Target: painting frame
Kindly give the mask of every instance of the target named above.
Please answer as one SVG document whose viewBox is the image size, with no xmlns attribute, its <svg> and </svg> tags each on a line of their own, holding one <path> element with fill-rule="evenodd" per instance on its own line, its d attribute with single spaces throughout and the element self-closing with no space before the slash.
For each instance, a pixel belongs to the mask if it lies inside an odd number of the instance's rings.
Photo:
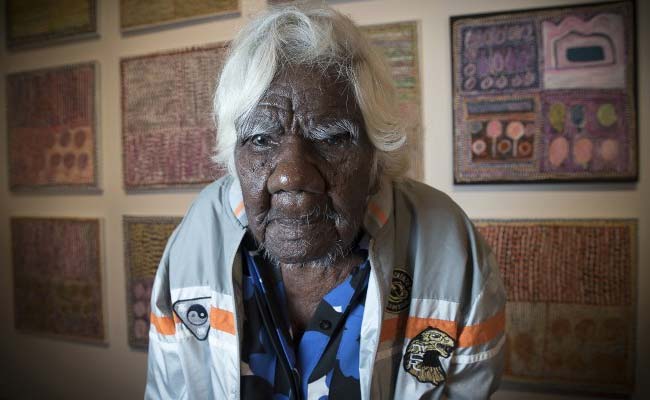
<svg viewBox="0 0 650 400">
<path fill-rule="evenodd" d="M 424 179 L 426 162 L 424 147 L 425 143 L 422 100 L 421 53 L 420 24 L 418 20 L 405 20 L 392 22 L 359 26 L 371 45 L 382 52 L 387 62 L 389 71 L 394 81 L 398 107 L 400 107 L 400 114 L 405 114 L 409 117 L 404 119 L 404 129 L 407 135 L 406 149 L 411 161 L 405 176 L 421 181 Z M 403 45 L 410 42 L 411 46 L 408 52 L 403 50 Z M 397 33 L 401 34 L 402 38 L 398 45 Z M 404 74 L 404 70 L 410 70 L 412 75 Z M 382 41 L 388 42 L 386 46 L 381 45 Z M 412 62 L 407 61 L 409 57 L 413 58 Z"/>
<path fill-rule="evenodd" d="M 176 28 L 184 25 L 205 22 L 221 18 L 235 17 L 241 14 L 241 0 L 233 0 L 237 4 L 234 8 L 208 13 L 199 13 L 191 16 L 168 19 L 162 19 L 156 21 L 125 26 L 123 19 L 123 13 L 127 13 L 124 5 L 126 0 L 121 0 L 119 5 L 120 31 L 123 35 L 128 35 L 148 32 L 150 31 Z"/>
<path fill-rule="evenodd" d="M 633 0 L 620 0 L 605 2 L 450 16 L 452 103 L 453 183 L 458 185 L 489 184 L 615 182 L 638 182 L 639 167 L 638 94 L 636 4 Z M 603 139 L 601 132 L 580 131 L 573 136 L 566 132 L 549 130 L 559 136 L 569 136 L 568 149 L 564 142 L 554 148 L 547 145 L 550 140 L 544 130 L 552 124 L 544 120 L 542 108 L 533 111 L 537 115 L 536 126 L 531 127 L 535 142 L 530 160 L 505 159 L 473 162 L 475 154 L 474 144 L 469 126 L 472 122 L 467 119 L 463 102 L 482 96 L 501 95 L 517 100 L 523 97 L 542 97 L 547 93 L 573 92 L 581 94 L 604 92 L 612 96 L 625 95 L 624 106 L 612 135 Z M 556 21 L 572 12 L 588 16 L 580 22 L 588 25 L 597 16 L 605 14 L 612 9 L 618 10 L 624 26 L 621 37 L 624 42 L 625 62 L 618 66 L 624 71 L 624 84 L 619 87 L 602 87 L 592 86 L 569 88 L 546 87 L 546 78 L 551 76 L 551 70 L 544 63 L 545 42 L 542 36 L 551 29 L 545 25 L 542 33 L 542 24 Z M 514 89 L 507 87 L 501 94 L 494 89 L 481 93 L 479 89 L 466 90 L 461 88 L 461 46 L 460 29 L 473 25 L 480 28 L 482 20 L 485 26 L 504 24 L 509 21 L 530 21 L 534 26 L 536 49 L 539 53 L 537 61 L 532 63 L 538 71 L 539 84 L 525 89 Z M 569 155 L 558 165 L 552 165 L 542 157 L 560 148 Z M 574 142 L 585 137 L 589 139 L 580 144 L 574 148 Z M 585 163 L 583 153 L 586 146 L 590 152 Z M 488 150 L 482 150 L 482 154 L 491 153 L 487 133 Z M 508 111 L 504 111 L 496 117 L 501 119 Z M 488 128 L 484 125 L 485 131 L 479 131 L 479 135 L 484 135 Z M 579 153 L 579 162 L 572 159 Z M 517 142 L 509 139 L 510 144 Z"/>
<path fill-rule="evenodd" d="M 92 158 L 91 162 L 93 170 L 90 182 L 71 183 L 67 182 L 59 183 L 55 182 L 39 183 L 15 183 L 16 178 L 12 172 L 14 170 L 12 157 L 16 156 L 14 147 L 19 143 L 14 136 L 12 122 L 16 114 L 11 112 L 11 106 L 7 106 L 6 110 L 7 116 L 7 158 L 8 184 L 11 192 L 30 194 L 34 193 L 53 194 L 102 194 L 101 179 L 100 144 L 102 137 L 99 127 L 101 126 L 99 119 L 101 94 L 100 81 L 100 65 L 98 61 L 93 60 L 76 63 L 58 65 L 30 70 L 18 71 L 7 74 L 5 79 L 8 104 L 12 101 L 10 80 L 26 76 L 38 77 L 40 75 L 50 73 L 60 73 L 65 70 L 83 69 L 87 67 L 92 69 L 92 85 L 91 92 L 86 99 L 81 99 L 78 103 L 85 101 L 93 102 L 88 116 L 89 120 L 90 136 L 93 142 L 88 153 Z"/>
<path fill-rule="evenodd" d="M 88 11 L 88 27 L 68 27 L 59 32 L 53 31 L 47 31 L 40 33 L 27 34 L 20 38 L 12 37 L 11 30 L 15 16 L 12 16 L 10 2 L 6 1 L 5 8 L 6 46 L 8 50 L 13 51 L 24 50 L 52 45 L 97 38 L 99 37 L 97 17 L 97 0 L 82 0 L 87 3 Z"/>
<path fill-rule="evenodd" d="M 183 217 L 178 216 L 148 216 L 122 215 L 122 221 L 124 252 L 124 259 L 125 277 L 127 326 L 128 334 L 128 344 L 133 349 L 146 351 L 148 347 L 148 328 L 144 338 L 136 333 L 136 319 L 142 320 L 140 324 L 146 323 L 147 328 L 149 325 L 149 317 L 148 313 L 136 317 L 134 310 L 134 305 L 138 299 L 136 299 L 134 280 L 143 278 L 142 276 L 136 277 L 134 271 L 133 249 L 131 247 L 137 240 L 132 229 L 135 224 L 156 225 L 175 225 L 169 235 L 173 232 L 180 223 Z M 144 296 L 147 301 L 147 307 L 150 302 L 150 292 L 151 287 L 149 287 L 139 296 Z M 158 243 L 163 250 L 169 238 L 167 237 L 162 242 Z M 151 286 L 156 272 L 150 274 Z M 149 295 L 147 296 L 147 289 L 149 290 Z M 145 252 L 151 249 L 144 249 Z M 162 258 L 162 251 L 160 255 Z"/>
<path fill-rule="evenodd" d="M 639 240 L 639 220 L 635 218 L 599 218 L 577 219 L 550 218 L 538 219 L 488 219 L 472 219 L 477 230 L 494 250 L 508 294 L 507 318 L 508 349 L 516 354 L 521 346 L 520 339 L 517 335 L 526 322 L 527 315 L 535 320 L 535 330 L 544 332 L 543 375 L 513 375 L 508 373 L 518 368 L 520 372 L 527 368 L 512 362 L 514 356 L 508 354 L 503 378 L 504 388 L 581 394 L 630 395 L 634 388 L 637 361 L 636 346 L 637 329 Z M 614 279 L 599 278 L 590 280 L 586 270 L 575 274 L 579 281 L 573 289 L 567 290 L 556 299 L 545 298 L 533 288 L 548 290 L 567 278 L 553 274 L 553 284 L 538 280 L 533 274 L 549 275 L 540 259 L 543 245 L 555 246 L 548 257 L 562 259 L 567 253 L 581 247 L 568 239 L 572 236 L 580 241 L 592 243 L 589 237 L 580 238 L 588 229 L 593 229 L 592 236 L 605 233 L 598 244 L 607 245 L 607 249 L 581 248 L 607 257 L 595 257 L 590 261 L 582 261 L 578 268 L 597 263 L 600 267 L 617 260 L 627 265 L 627 273 L 606 268 L 592 271 L 601 274 L 613 274 Z M 591 357 L 608 357 L 601 354 L 606 343 L 613 343 L 617 354 L 621 352 L 621 345 L 625 348 L 625 363 L 616 367 L 620 371 L 618 378 L 611 377 L 609 382 L 585 373 L 582 381 L 574 376 L 574 382 L 566 377 L 566 370 L 549 370 L 554 364 L 566 369 L 556 358 L 559 350 L 568 345 L 561 342 L 566 339 L 570 348 L 572 335 L 579 336 L 578 327 L 595 315 L 596 324 L 590 334 L 595 338 L 581 343 L 581 353 L 592 352 Z M 496 240 L 501 244 L 508 243 L 509 237 L 523 246 L 528 244 L 540 249 L 538 254 L 533 256 L 520 252 L 514 244 L 505 255 L 499 255 L 499 247 L 491 240 Z M 611 336 L 612 315 L 626 319 L 627 329 L 623 335 Z M 583 318 L 575 326 L 558 324 L 565 315 L 579 316 Z M 550 341 L 546 336 L 558 328 L 563 328 L 562 341 Z M 514 269 L 520 269 L 526 263 L 535 263 L 535 270 L 511 274 Z M 532 240 L 535 227 L 546 228 L 546 233 L 538 240 Z M 559 352 L 567 365 L 577 365 L 571 354 Z M 528 260 L 521 265 L 505 265 L 504 256 L 516 264 L 523 256 Z M 609 248 L 620 243 L 627 244 L 627 249 Z M 532 358 L 540 356 L 537 351 L 531 350 Z M 537 300 L 525 299 L 530 295 L 537 296 Z M 520 233 L 509 228 L 524 228 Z M 558 260 L 548 264 L 554 269 Z M 578 309 L 572 311 L 562 310 L 563 307 Z M 532 307 L 538 312 L 527 313 Z M 484 230 L 490 228 L 494 230 L 490 234 Z M 604 294 L 595 287 L 606 289 Z M 558 317 L 551 325 L 552 316 Z M 623 281 L 623 287 L 616 288 Z M 537 365 L 530 372 L 541 366 Z M 614 382 L 615 378 L 623 381 Z"/>
<path fill-rule="evenodd" d="M 211 130 L 210 144 L 201 143 L 195 136 L 192 141 L 195 145 L 204 147 L 201 151 L 209 148 L 205 155 L 204 162 L 198 166 L 203 172 L 196 172 L 196 179 L 185 176 L 168 177 L 160 169 L 169 170 L 168 165 L 163 163 L 158 163 L 158 171 L 151 172 L 151 166 L 147 168 L 147 173 L 141 173 L 137 171 L 138 163 L 143 161 L 142 157 L 131 157 L 135 147 L 139 147 L 141 143 L 136 146 L 135 142 L 139 140 L 132 130 L 133 121 L 131 120 L 128 103 L 132 101 L 138 101 L 136 95 L 145 96 L 133 89 L 136 94 L 130 94 L 128 71 L 130 64 L 140 62 L 144 68 L 156 68 L 146 64 L 167 57 L 177 57 L 177 62 L 188 63 L 194 59 L 188 56 L 194 53 L 220 52 L 219 56 L 224 58 L 230 43 L 226 41 L 196 46 L 179 48 L 138 55 L 124 57 L 120 59 L 121 111 L 122 115 L 121 130 L 122 145 L 123 187 L 127 193 L 163 192 L 173 190 L 196 190 L 214 181 L 226 173 L 225 168 L 216 164 L 211 161 L 215 144 L 217 129 L 212 119 L 201 122 L 205 125 L 198 124 L 186 129 L 186 136 L 192 134 L 193 129 Z M 214 84 L 210 89 L 210 99 L 213 95 L 212 91 L 218 81 L 218 74 L 223 65 L 222 63 L 214 73 Z M 180 95 L 172 100 L 182 104 L 187 99 Z M 200 104 L 211 109 L 212 105 L 211 100 L 206 100 Z M 156 180 L 150 176 L 154 172 L 162 175 Z M 148 115 L 138 112 L 138 118 L 146 119 Z M 174 128 L 181 129 L 180 117 L 173 122 L 180 125 Z M 179 79 L 181 75 L 177 73 L 171 79 L 175 81 Z M 199 139 L 205 139 L 201 134 L 193 133 Z M 158 132 L 157 137 L 165 137 L 164 133 Z M 197 115 L 182 117 L 188 119 L 197 117 Z M 155 135 L 150 132 L 145 132 L 150 138 Z M 176 169 L 171 174 L 183 174 Z M 176 132 L 177 140 L 181 140 L 180 135 Z M 151 118 L 145 124 L 152 125 Z M 205 112 L 203 118 L 212 113 Z M 160 115 L 156 115 L 153 119 L 160 119 Z M 158 144 L 164 147 L 169 143 Z M 155 75 L 149 71 L 149 76 Z M 175 82 L 170 87 L 179 84 Z M 169 123 L 164 128 L 169 129 Z M 171 68 L 166 64 L 164 68 Z M 224 63 L 222 58 L 219 62 Z"/>
<path fill-rule="evenodd" d="M 108 324 L 107 317 L 108 305 L 106 299 L 105 263 L 103 249 L 103 219 L 94 217 L 41 216 L 10 216 L 11 242 L 11 258 L 13 277 L 13 286 L 14 314 L 13 325 L 16 332 L 29 335 L 73 342 L 104 346 L 108 345 Z M 97 326 L 98 332 L 97 337 L 87 336 L 71 333 L 58 333 L 36 328 L 21 327 L 20 317 L 21 313 L 16 310 L 22 302 L 20 298 L 21 291 L 16 285 L 20 286 L 21 273 L 17 270 L 20 256 L 16 242 L 19 225 L 30 222 L 35 223 L 86 224 L 91 228 L 89 232 L 78 233 L 78 239 L 89 241 L 90 252 L 89 256 L 95 259 L 96 263 L 94 270 L 95 287 L 98 291 L 98 300 L 99 304 L 93 311 L 99 314 Z M 38 290 L 39 297 L 46 296 L 50 301 L 52 289 L 48 290 Z M 65 286 L 65 281 L 58 275 L 55 280 L 62 280 L 57 284 Z M 84 293 L 84 290 L 76 290 L 77 294 Z M 78 280 L 72 279 L 71 282 L 78 284 Z M 64 239 L 63 235 L 58 239 Z M 56 291 L 60 291 L 60 285 Z M 48 304 L 53 303 L 48 300 Z"/>
</svg>

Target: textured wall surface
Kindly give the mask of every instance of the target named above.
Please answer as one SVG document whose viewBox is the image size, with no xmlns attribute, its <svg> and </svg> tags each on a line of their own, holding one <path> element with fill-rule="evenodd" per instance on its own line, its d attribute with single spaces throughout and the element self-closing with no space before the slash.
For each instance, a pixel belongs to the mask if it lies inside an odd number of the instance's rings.
<svg viewBox="0 0 650 400">
<path fill-rule="evenodd" d="M 0 167 L 0 310 L 6 321 L 0 325 L 0 398 L 142 399 L 146 374 L 146 353 L 129 347 L 127 296 L 122 216 L 183 215 L 197 194 L 196 190 L 125 194 L 122 177 L 120 91 L 120 59 L 128 57 L 230 40 L 250 17 L 266 6 L 264 0 L 241 0 L 241 16 L 216 18 L 212 20 L 124 35 L 120 34 L 119 1 L 98 1 L 98 22 L 100 38 L 17 52 L 6 52 L 4 30 L 0 39 Z M 494 0 L 489 2 L 469 0 L 338 0 L 333 5 L 363 25 L 418 20 L 419 62 L 421 85 L 424 162 L 424 181 L 451 195 L 473 219 L 570 218 L 639 218 L 638 277 L 636 399 L 650 398 L 650 316 L 650 221 L 650 113 L 639 111 L 639 183 L 519 184 L 453 186 L 451 71 L 449 16 L 570 4 L 577 1 L 559 0 Z M 102 194 L 51 195 L 17 194 L 10 192 L 7 165 L 6 74 L 88 61 L 97 61 L 100 90 L 98 134 L 98 176 Z M 13 327 L 14 311 L 11 263 L 10 216 L 102 218 L 102 261 L 107 345 L 93 345 L 17 333 Z M 638 110 L 650 110 L 650 11 L 650 2 L 638 1 Z M 548 400 L 592 398 L 516 391 L 504 388 L 494 398 Z"/>
</svg>

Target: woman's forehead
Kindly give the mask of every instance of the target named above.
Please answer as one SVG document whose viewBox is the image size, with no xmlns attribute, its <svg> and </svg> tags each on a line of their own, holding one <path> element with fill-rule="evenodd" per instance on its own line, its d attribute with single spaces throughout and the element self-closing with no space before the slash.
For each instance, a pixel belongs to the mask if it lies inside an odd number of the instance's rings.
<svg viewBox="0 0 650 400">
<path fill-rule="evenodd" d="M 349 84 L 329 74 L 313 69 L 302 67 L 294 67 L 277 74 L 258 104 L 257 109 L 268 116 L 268 111 L 297 113 L 315 117 L 351 118 L 355 120 L 359 113 L 358 106 Z"/>
</svg>

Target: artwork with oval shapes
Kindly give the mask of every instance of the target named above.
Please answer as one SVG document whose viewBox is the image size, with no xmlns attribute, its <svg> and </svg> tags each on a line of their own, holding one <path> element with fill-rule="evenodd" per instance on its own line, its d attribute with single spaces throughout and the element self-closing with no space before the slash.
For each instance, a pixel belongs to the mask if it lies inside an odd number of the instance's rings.
<svg viewBox="0 0 650 400">
<path fill-rule="evenodd" d="M 625 97 L 621 91 L 548 91 L 542 96 L 543 124 L 543 151 L 542 170 L 549 171 L 575 173 L 604 172 L 608 173 L 624 171 L 628 168 L 630 157 L 630 145 L 628 141 L 626 121 L 623 117 L 625 108 Z"/>
<path fill-rule="evenodd" d="M 65 187 L 67 191 L 76 188 L 92 188 L 97 187 L 95 113 L 95 64 L 87 63 L 13 74 L 7 78 L 8 106 L 8 125 L 10 148 L 10 185 L 12 189 L 43 189 Z M 39 93 L 38 98 L 30 94 Z"/>
<path fill-rule="evenodd" d="M 633 1 L 616 1 L 604 3 L 451 17 L 452 39 L 454 128 L 454 183 L 469 183 L 604 180 L 636 180 L 638 173 L 638 144 L 636 123 L 635 62 L 635 9 Z"/>
</svg>

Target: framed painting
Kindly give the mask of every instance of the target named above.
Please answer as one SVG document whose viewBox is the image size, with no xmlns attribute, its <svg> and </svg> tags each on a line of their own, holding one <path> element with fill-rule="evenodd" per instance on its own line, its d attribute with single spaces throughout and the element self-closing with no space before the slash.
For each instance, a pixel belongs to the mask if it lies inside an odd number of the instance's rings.
<svg viewBox="0 0 650 400">
<path fill-rule="evenodd" d="M 127 308 L 129 345 L 135 348 L 147 349 L 150 323 L 150 305 L 151 291 L 155 275 L 169 237 L 180 222 L 182 217 L 147 217 L 123 216 L 125 259 L 127 286 Z"/>
<path fill-rule="evenodd" d="M 238 13 L 240 9 L 239 0 L 194 0 L 190 1 L 180 0 L 150 0 L 146 1 L 136 0 L 120 0 L 120 24 L 122 32 L 132 32 L 162 26 L 166 26 L 189 22 L 194 22 L 221 16 Z"/>
<path fill-rule="evenodd" d="M 58 191 L 62 192 L 99 191 L 98 182 L 97 147 L 97 113 L 96 63 L 86 63 L 11 74 L 7 76 L 7 106 L 9 182 L 11 191 Z"/>
<path fill-rule="evenodd" d="M 215 45 L 125 58 L 121 60 L 122 115 L 122 136 L 124 185 L 127 191 L 136 191 L 185 187 L 196 187 L 210 182 L 224 174 L 225 170 L 217 168 L 211 160 L 216 141 L 216 130 L 212 115 L 212 99 L 227 49 L 227 42 Z"/>
<path fill-rule="evenodd" d="M 20 332 L 40 334 L 89 342 L 104 342 L 105 336 L 102 280 L 100 250 L 100 221 L 96 219 L 66 218 L 38 218 L 16 217 L 11 219 L 11 236 L 14 282 L 14 321 L 16 330 Z"/>
<path fill-rule="evenodd" d="M 422 180 L 424 175 L 423 138 L 422 128 L 418 36 L 417 22 L 400 22 L 394 23 L 361 27 L 373 45 L 384 55 L 392 74 L 398 97 L 398 105 L 401 114 L 404 118 L 407 140 L 408 152 L 411 163 L 407 176 L 417 180 Z"/>
<path fill-rule="evenodd" d="M 507 293 L 506 319 L 507 345 L 504 378 L 510 385 L 535 385 L 542 389 L 547 389 L 606 394 L 630 394 L 633 388 L 635 369 L 637 220 L 600 220 L 475 220 L 478 230 L 492 248 L 500 268 Z"/>
<path fill-rule="evenodd" d="M 97 30 L 96 0 L 68 0 L 64 2 L 53 0 L 6 0 L 6 31 L 7 47 L 11 50 L 48 45 L 54 43 L 93 37 L 98 37 Z"/>
<path fill-rule="evenodd" d="M 453 79 L 454 141 L 454 183 L 569 181 L 632 181 L 637 179 L 638 169 L 635 50 L 635 14 L 632 0 L 609 3 L 457 17 L 451 19 Z"/>
</svg>

